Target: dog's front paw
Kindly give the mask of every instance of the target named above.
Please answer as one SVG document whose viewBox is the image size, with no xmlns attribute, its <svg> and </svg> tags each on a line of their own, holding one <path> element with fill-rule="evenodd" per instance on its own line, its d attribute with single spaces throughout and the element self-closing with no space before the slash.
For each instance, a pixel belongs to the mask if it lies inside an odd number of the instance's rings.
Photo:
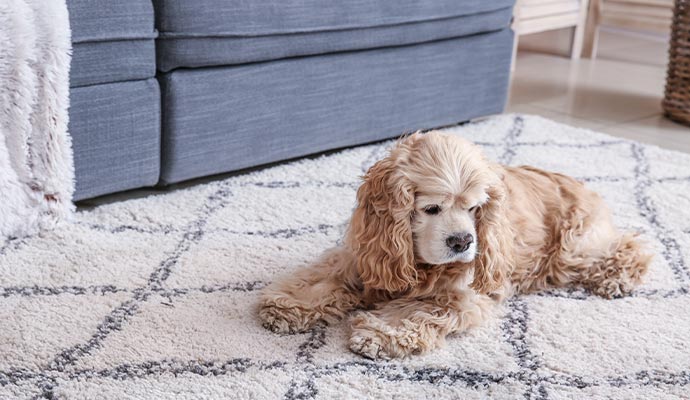
<svg viewBox="0 0 690 400">
<path fill-rule="evenodd" d="M 301 333 L 307 331 L 314 326 L 317 320 L 307 311 L 299 307 L 282 307 L 275 304 L 264 304 L 260 307 L 259 316 L 262 322 L 263 327 L 277 333 Z"/>
<path fill-rule="evenodd" d="M 359 355 L 373 360 L 382 359 L 390 359 L 391 357 L 384 349 L 383 344 L 380 338 L 376 336 L 363 335 L 360 333 L 353 333 L 349 341 L 349 346 L 350 350 Z"/>
<path fill-rule="evenodd" d="M 629 295 L 632 291 L 634 287 L 634 284 L 628 280 L 617 278 L 612 278 L 601 281 L 597 286 L 590 288 L 597 295 L 607 299 L 620 298 Z"/>
<path fill-rule="evenodd" d="M 429 349 L 430 340 L 424 341 L 416 325 L 406 320 L 401 321 L 401 327 L 392 327 L 370 313 L 363 312 L 352 318 L 352 333 L 349 342 L 350 349 L 355 353 L 370 359 L 389 359 L 405 357 L 422 353 Z"/>
</svg>

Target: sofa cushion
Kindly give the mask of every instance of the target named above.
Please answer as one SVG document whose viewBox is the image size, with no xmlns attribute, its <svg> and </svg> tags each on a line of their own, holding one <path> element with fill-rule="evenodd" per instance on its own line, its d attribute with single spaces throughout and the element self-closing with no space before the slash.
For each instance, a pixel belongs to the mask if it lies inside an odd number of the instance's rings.
<svg viewBox="0 0 690 400">
<path fill-rule="evenodd" d="M 155 76 L 156 69 L 155 62 L 155 40 L 128 40 L 126 41 L 84 42 L 73 45 L 72 63 L 70 73 L 70 87 L 78 87 L 97 84 L 146 79 Z"/>
<path fill-rule="evenodd" d="M 153 6 L 150 0 L 67 0 L 72 32 L 73 53 L 70 77 L 70 86 L 77 87 L 97 84 L 149 78 L 155 76 L 155 38 Z"/>
<path fill-rule="evenodd" d="M 499 30 L 507 26 L 511 17 L 513 0 L 403 0 L 392 2 L 385 0 L 270 0 L 258 2 L 239 0 L 201 0 L 193 2 L 185 0 L 154 0 L 157 26 L 160 36 L 158 52 L 158 68 L 165 72 L 178 67 L 193 67 L 236 64 L 297 56 L 410 44 Z"/>
<path fill-rule="evenodd" d="M 370 28 L 276 35 L 243 37 L 164 37 L 158 41 L 157 52 L 158 70 L 166 72 L 179 67 L 195 68 L 207 66 L 230 65 L 300 56 L 314 55 L 345 51 L 404 45 L 457 37 L 500 29 L 508 25 L 512 14 L 511 8 L 505 8 L 497 11 L 444 19 Z"/>
<path fill-rule="evenodd" d="M 154 14 L 151 0 L 67 0 L 67 5 L 70 16 L 73 43 L 151 38 L 155 37 L 154 32 Z"/>
<path fill-rule="evenodd" d="M 384 0 L 270 0 L 257 1 L 236 0 L 153 0 L 156 7 L 158 29 L 162 32 L 191 35 L 253 36 L 376 27 L 440 19 L 480 13 L 512 6 L 514 0 L 400 0 L 396 1 Z"/>
<path fill-rule="evenodd" d="M 176 70 L 160 76 L 163 105 L 162 158 L 161 183 L 172 183 L 203 176 L 231 171 L 341 147 L 365 143 L 421 129 L 450 124 L 501 111 L 505 102 L 512 49 L 512 31 L 506 29 L 497 32 L 414 45 L 289 59 L 219 68 L 189 69 Z"/>
<path fill-rule="evenodd" d="M 78 200 L 135 188 L 154 185 L 158 181 L 160 165 L 160 95 L 158 83 L 155 79 L 139 81 L 96 85 L 71 89 L 70 128 L 74 156 L 76 185 L 74 199 Z"/>
</svg>

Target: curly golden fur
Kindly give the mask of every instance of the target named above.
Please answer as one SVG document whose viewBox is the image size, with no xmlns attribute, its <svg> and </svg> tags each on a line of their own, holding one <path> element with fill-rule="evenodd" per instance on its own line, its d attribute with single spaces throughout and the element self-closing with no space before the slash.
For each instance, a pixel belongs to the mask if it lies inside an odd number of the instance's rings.
<svg viewBox="0 0 690 400">
<path fill-rule="evenodd" d="M 633 234 L 620 234 L 612 223 L 610 213 L 600 197 L 573 178 L 529 167 L 508 167 L 489 162 L 475 145 L 458 137 L 431 132 L 426 134 L 416 133 L 401 140 L 389 154 L 369 169 L 357 194 L 357 204 L 343 245 L 330 250 L 313 264 L 268 286 L 262 293 L 259 314 L 265 326 L 276 332 L 293 333 L 308 330 L 318 321 L 333 322 L 359 308 L 351 320 L 352 331 L 349 344 L 352 351 L 370 358 L 391 358 L 420 353 L 441 345 L 447 334 L 462 331 L 482 323 L 492 312 L 493 306 L 510 295 L 569 285 L 581 285 L 606 298 L 621 296 L 630 292 L 646 272 L 651 256 L 645 253 Z"/>
</svg>

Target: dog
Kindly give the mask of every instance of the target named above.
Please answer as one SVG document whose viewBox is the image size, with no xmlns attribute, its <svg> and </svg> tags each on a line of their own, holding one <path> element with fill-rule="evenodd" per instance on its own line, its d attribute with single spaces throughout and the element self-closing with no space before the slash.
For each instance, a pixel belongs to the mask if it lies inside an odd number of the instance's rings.
<svg viewBox="0 0 690 400">
<path fill-rule="evenodd" d="M 332 323 L 359 309 L 351 319 L 350 350 L 370 359 L 389 359 L 422 353 L 440 346 L 448 334 L 461 332 L 479 325 L 492 315 L 496 305 L 511 295 L 573 285 L 581 286 L 606 299 L 629 294 L 647 270 L 651 258 L 635 234 L 619 232 L 613 224 L 611 214 L 601 197 L 571 177 L 527 166 L 511 167 L 489 161 L 475 144 L 458 137 L 434 131 L 425 134 L 416 133 L 401 139 L 384 159 L 379 161 L 368 170 L 357 193 L 357 203 L 342 245 L 326 251 L 318 261 L 265 287 L 260 298 L 259 315 L 264 327 L 278 333 L 295 333 L 307 331 L 319 322 Z"/>
</svg>

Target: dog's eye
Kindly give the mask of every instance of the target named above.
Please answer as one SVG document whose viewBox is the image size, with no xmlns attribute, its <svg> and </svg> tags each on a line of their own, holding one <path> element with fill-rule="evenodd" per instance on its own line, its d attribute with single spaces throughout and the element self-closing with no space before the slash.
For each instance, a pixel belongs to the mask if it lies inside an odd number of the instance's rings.
<svg viewBox="0 0 690 400">
<path fill-rule="evenodd" d="M 479 206 L 474 206 L 468 209 L 470 210 L 467 210 L 471 213 L 473 213 L 478 210 Z"/>
<path fill-rule="evenodd" d="M 429 215 L 434 215 L 438 214 L 441 210 L 440 206 L 436 205 L 432 205 L 425 208 L 424 207 L 424 212 Z"/>
</svg>

